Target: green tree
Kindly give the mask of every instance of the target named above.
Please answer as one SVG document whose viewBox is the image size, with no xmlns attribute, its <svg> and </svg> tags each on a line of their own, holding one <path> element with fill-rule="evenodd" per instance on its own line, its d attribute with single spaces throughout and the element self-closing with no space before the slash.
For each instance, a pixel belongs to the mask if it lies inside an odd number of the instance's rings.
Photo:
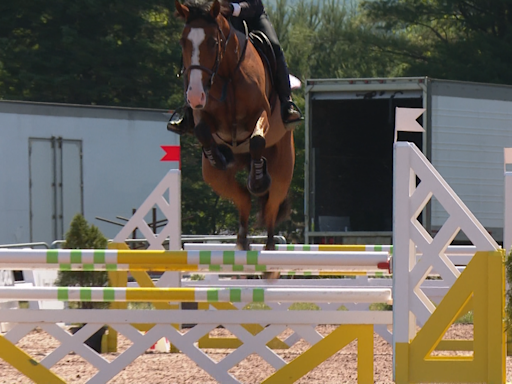
<svg viewBox="0 0 512 384">
<path fill-rule="evenodd" d="M 6 0 L 0 4 L 0 98 L 35 101 L 165 108 L 176 107 L 183 103 L 182 81 L 174 75 L 179 71 L 181 51 L 178 43 L 183 24 L 172 15 L 173 6 L 161 0 L 110 2 L 95 0 L 67 3 L 55 0 L 36 3 L 25 1 Z M 396 55 L 387 52 L 375 43 L 375 26 L 368 15 L 359 13 L 339 0 L 297 1 L 292 9 L 285 0 L 278 0 L 275 7 L 267 7 L 280 39 L 292 73 L 303 80 L 314 77 L 345 77 L 398 75 L 402 69 Z M 188 233 L 236 233 L 238 226 L 238 215 L 230 202 L 220 199 L 203 183 L 201 173 L 201 149 L 193 137 L 182 137 L 183 199 L 183 232 Z M 293 206 L 291 221 L 277 228 L 295 236 L 303 225 L 304 155 L 304 126 L 295 129 L 296 151 L 296 167 L 290 194 Z M 304 109 L 304 89 L 294 92 L 294 100 Z"/>
<path fill-rule="evenodd" d="M 116 105 L 135 107 L 158 107 L 167 108 L 171 102 L 180 98 L 180 84 L 175 75 L 179 71 L 180 59 L 180 50 L 177 43 L 181 25 L 172 15 L 167 2 L 159 0 L 138 1 L 128 0 L 122 2 L 97 0 L 64 2 L 59 0 L 50 0 L 43 2 L 5 0 L 0 3 L 0 98 L 7 99 L 85 104 Z"/>
<path fill-rule="evenodd" d="M 277 0 L 275 4 L 268 7 L 268 13 L 279 37 L 291 72 L 304 81 L 312 78 L 399 76 L 403 68 L 399 59 L 373 47 L 370 42 L 374 33 L 373 26 L 367 25 L 365 17 L 352 6 L 340 0 L 321 0 L 317 1 L 299 0 L 290 5 L 286 0 Z M 305 136 L 304 125 L 296 128 L 294 133 L 296 152 L 296 162 L 294 176 L 290 190 L 290 197 L 292 204 L 292 213 L 291 220 L 278 227 L 289 240 L 303 242 L 304 214 L 304 190 Z M 304 87 L 294 92 L 294 100 L 304 110 Z"/>
<path fill-rule="evenodd" d="M 182 232 L 188 234 L 209 234 L 236 233 L 238 226 L 238 215 L 232 203 L 219 198 L 208 185 L 205 184 L 202 178 L 202 165 L 201 167 L 202 155 L 201 146 L 195 137 L 191 135 L 182 135 L 181 140 L 182 168 Z"/>
<path fill-rule="evenodd" d="M 69 229 L 65 235 L 65 241 L 63 245 L 63 249 L 107 249 L 107 240 L 96 226 L 88 224 L 82 214 L 78 213 L 72 219 Z M 56 286 L 102 287 L 108 282 L 108 275 L 106 271 L 59 271 Z M 83 309 L 102 308 L 108 307 L 108 303 L 86 302 L 81 302 L 77 304 L 79 308 Z"/>
<path fill-rule="evenodd" d="M 458 0 L 420 2 L 413 0 L 387 0 L 385 1 L 365 1 L 362 6 L 369 23 L 375 24 L 373 40 L 369 43 L 382 52 L 390 54 L 398 58 L 404 63 L 404 75 L 424 75 L 448 79 L 512 84 L 512 75 L 508 69 L 512 56 L 512 3 L 507 0 L 499 0 L 488 2 L 477 0 L 464 1 Z"/>
<path fill-rule="evenodd" d="M 399 76 L 403 68 L 399 58 L 382 51 L 372 44 L 375 28 L 356 7 L 341 0 L 321 0 L 317 1 L 299 0 L 290 7 L 285 0 L 278 0 L 274 7 L 270 7 L 269 12 L 282 44 L 291 72 L 303 79 L 314 78 L 359 77 L 376 77 Z M 280 31 L 280 27 L 287 28 L 286 32 Z"/>
</svg>

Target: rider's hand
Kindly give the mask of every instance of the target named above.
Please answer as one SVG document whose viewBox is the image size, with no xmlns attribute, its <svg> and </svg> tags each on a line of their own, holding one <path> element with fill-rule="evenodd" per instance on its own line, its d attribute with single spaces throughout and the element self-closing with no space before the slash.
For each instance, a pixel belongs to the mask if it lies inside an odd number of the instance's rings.
<svg viewBox="0 0 512 384">
<path fill-rule="evenodd" d="M 222 0 L 220 3 L 221 8 L 221 12 L 225 17 L 229 17 L 232 16 L 233 12 L 234 9 L 232 3 L 226 0 Z"/>
</svg>

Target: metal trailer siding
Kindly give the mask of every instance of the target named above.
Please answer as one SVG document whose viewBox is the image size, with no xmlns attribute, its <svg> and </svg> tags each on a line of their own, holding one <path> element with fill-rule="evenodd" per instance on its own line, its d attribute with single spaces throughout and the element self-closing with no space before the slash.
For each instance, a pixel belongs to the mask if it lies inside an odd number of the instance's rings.
<svg viewBox="0 0 512 384">
<path fill-rule="evenodd" d="M 338 79 L 315 79 L 307 80 L 305 92 L 305 109 L 306 113 L 305 126 L 305 180 L 304 203 L 305 225 L 305 242 L 310 243 L 309 234 L 316 231 L 312 227 L 312 222 L 313 218 L 309 216 L 310 211 L 314 209 L 314 200 L 313 196 L 315 187 L 315 174 L 311 170 L 315 169 L 314 161 L 315 157 L 313 152 L 311 140 L 313 125 L 312 117 L 310 112 L 311 108 L 311 101 L 314 99 L 340 99 L 349 98 L 358 93 L 372 91 L 384 91 L 388 92 L 399 91 L 403 91 L 405 95 L 410 94 L 422 94 L 423 107 L 428 111 L 423 115 L 424 127 L 427 129 L 423 136 L 423 151 L 428 156 L 430 152 L 430 132 L 429 128 L 431 123 L 429 88 L 429 79 L 426 77 L 412 77 L 408 78 L 376 78 L 360 79 L 356 78 Z M 428 208 L 425 220 L 427 224 L 429 224 Z M 382 233 L 374 233 L 376 238 L 381 237 Z"/>
<path fill-rule="evenodd" d="M 423 94 L 423 107 L 427 110 L 423 116 L 423 125 L 426 131 L 423 137 L 423 149 L 424 153 L 475 215 L 498 241 L 502 241 L 503 215 L 503 147 L 512 147 L 512 87 L 508 86 L 433 79 L 425 77 L 411 78 L 326 79 L 316 79 L 308 80 L 306 86 L 306 114 L 310 111 L 311 99 L 316 98 L 350 98 L 349 94 L 383 90 L 407 91 L 418 90 Z M 314 175 L 309 172 L 314 167 L 310 141 L 312 128 L 311 116 L 307 116 L 306 123 L 305 228 L 307 242 L 311 230 L 309 213 L 314 202 L 310 195 L 314 190 Z M 435 199 L 427 207 L 424 213 L 424 225 L 435 232 L 445 222 L 447 215 Z"/>
<path fill-rule="evenodd" d="M 30 242 L 29 139 L 40 138 L 48 139 L 52 137 L 80 141 L 82 145 L 83 193 L 83 210 L 86 219 L 100 229 L 106 237 L 111 238 L 119 231 L 119 227 L 96 220 L 96 215 L 114 220 L 117 215 L 130 217 L 133 209 L 140 205 L 167 172 L 169 168 L 178 168 L 178 163 L 160 162 L 163 152 L 160 145 L 179 145 L 179 137 L 166 130 L 167 117 L 162 110 L 121 108 L 1 101 L 0 106 L 0 205 L 0 244 Z M 31 239 L 35 241 L 50 241 L 53 239 Z M 51 225 L 46 222 L 38 225 Z"/>
<path fill-rule="evenodd" d="M 503 147 L 512 147 L 512 87 L 486 84 L 480 84 L 432 80 L 432 125 L 431 129 L 432 141 L 432 163 L 463 201 L 495 239 L 501 241 L 503 234 L 504 185 L 503 174 Z M 447 218 L 447 214 L 437 201 L 433 200 L 431 211 L 432 230 L 439 229 Z"/>
</svg>

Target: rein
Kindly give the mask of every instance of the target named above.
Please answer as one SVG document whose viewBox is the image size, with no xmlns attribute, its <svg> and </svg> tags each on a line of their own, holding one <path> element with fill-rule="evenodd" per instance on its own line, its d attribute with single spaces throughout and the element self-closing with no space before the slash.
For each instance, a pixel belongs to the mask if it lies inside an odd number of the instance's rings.
<svg viewBox="0 0 512 384">
<path fill-rule="evenodd" d="M 237 138 L 236 110 L 236 106 L 235 87 L 232 81 L 232 78 L 230 78 L 229 81 L 232 85 L 233 99 L 233 106 L 232 111 L 233 109 L 232 126 L 232 147 L 236 147 L 238 145 Z M 233 75 L 237 73 L 240 67 L 242 61 L 245 55 L 246 49 L 249 42 L 248 31 L 248 27 L 244 19 L 243 23 L 245 32 L 245 43 L 242 49 L 242 51 L 236 67 L 233 72 Z M 230 22 L 230 33 L 232 26 Z M 228 82 L 225 82 L 225 87 Z M 248 139 L 247 137 L 244 141 Z"/>
<path fill-rule="evenodd" d="M 193 69 L 197 69 L 207 73 L 210 76 L 209 81 L 207 88 L 210 89 L 213 84 L 214 80 L 217 75 L 218 70 L 220 66 L 220 63 L 223 57 L 232 34 L 231 27 L 227 39 L 225 36 L 219 25 L 217 24 L 218 35 L 221 37 L 220 40 L 219 48 L 216 53 L 215 63 L 212 69 L 209 68 L 202 65 L 191 65 L 186 68 L 182 68 L 180 75 L 187 75 Z M 188 87 L 187 80 L 189 76 L 185 76 L 185 92 Z M 222 42 L 225 41 L 225 42 L 222 49 Z"/>
<path fill-rule="evenodd" d="M 217 99 L 211 95 L 209 96 L 221 102 L 225 102 L 227 97 L 228 89 L 228 85 L 231 84 L 233 98 L 232 102 L 233 106 L 233 120 L 231 133 L 232 139 L 232 146 L 235 147 L 239 144 L 236 139 L 237 135 L 236 114 L 236 101 L 234 85 L 232 79 L 233 75 L 237 73 L 245 56 L 246 49 L 249 42 L 249 37 L 247 25 L 244 20 L 245 38 L 245 43 L 243 46 L 242 51 L 232 75 L 227 79 L 217 74 L 218 71 L 223 58 L 226 52 L 234 28 L 228 20 L 229 26 L 229 32 L 227 38 L 225 36 L 219 24 L 217 23 L 218 36 L 221 36 L 219 47 L 217 51 L 214 65 L 211 69 L 202 65 L 191 65 L 185 69 L 182 63 L 182 68 L 178 76 L 186 75 L 184 79 L 184 93 L 188 88 L 188 75 L 191 70 L 197 69 L 207 73 L 210 76 L 207 88 L 209 92 L 217 76 L 224 82 L 221 93 L 220 99 Z"/>
</svg>

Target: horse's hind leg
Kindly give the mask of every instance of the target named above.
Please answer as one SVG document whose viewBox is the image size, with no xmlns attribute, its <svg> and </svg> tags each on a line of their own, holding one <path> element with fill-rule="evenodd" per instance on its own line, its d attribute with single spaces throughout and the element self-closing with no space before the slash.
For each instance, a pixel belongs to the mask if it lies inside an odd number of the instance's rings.
<svg viewBox="0 0 512 384">
<path fill-rule="evenodd" d="M 287 132 L 281 141 L 273 147 L 266 149 L 265 154 L 269 160 L 269 171 L 272 176 L 273 181 L 269 191 L 268 197 L 262 207 L 262 216 L 267 229 L 267 240 L 265 250 L 275 250 L 275 242 L 274 238 L 275 226 L 279 221 L 283 220 L 288 216 L 290 208 L 287 197 L 292 178 L 295 158 L 295 153 L 293 143 L 293 137 L 291 132 Z M 280 273 L 274 273 L 266 274 L 264 278 L 278 278 Z"/>
<path fill-rule="evenodd" d="M 214 191 L 221 197 L 232 201 L 239 213 L 239 228 L 237 238 L 237 249 L 248 250 L 249 246 L 247 238 L 249 217 L 251 208 L 251 196 L 245 187 L 239 184 L 235 178 L 238 167 L 233 167 L 223 171 L 213 167 L 207 159 L 203 155 L 202 160 L 202 168 L 204 181 L 211 186 Z"/>
</svg>

